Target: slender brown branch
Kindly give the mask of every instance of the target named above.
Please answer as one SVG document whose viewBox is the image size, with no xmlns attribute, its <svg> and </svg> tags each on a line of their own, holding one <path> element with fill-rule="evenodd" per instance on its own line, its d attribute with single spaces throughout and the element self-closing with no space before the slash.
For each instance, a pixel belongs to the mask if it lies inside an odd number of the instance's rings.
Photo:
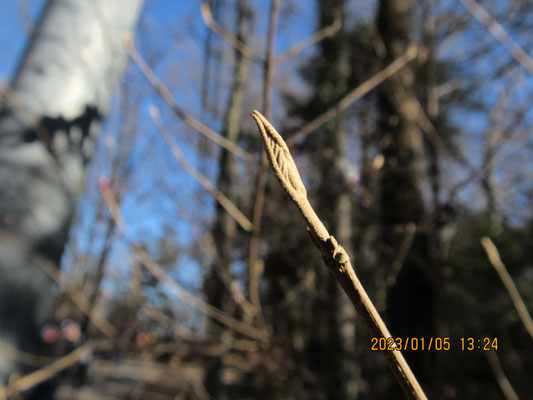
<svg viewBox="0 0 533 400">
<path fill-rule="evenodd" d="M 134 246 L 133 249 L 136 256 L 139 260 L 148 270 L 155 277 L 162 283 L 179 296 L 183 302 L 199 310 L 205 314 L 218 321 L 230 328 L 238 332 L 255 339 L 261 340 L 265 340 L 265 332 L 252 326 L 239 321 L 206 302 L 192 295 L 168 275 L 161 266 L 157 263 L 139 246 Z"/>
<path fill-rule="evenodd" d="M 351 104 L 365 95 L 388 78 L 393 75 L 415 58 L 417 54 L 417 50 L 416 46 L 412 45 L 405 54 L 394 61 L 381 71 L 368 80 L 364 82 L 348 94 L 335 105 L 308 123 L 300 129 L 292 134 L 286 141 L 289 146 L 291 146 L 318 128 L 339 113 L 347 109 Z"/>
<path fill-rule="evenodd" d="M 267 336 L 265 331 L 244 323 L 226 314 L 215 307 L 191 294 L 168 275 L 166 271 L 143 250 L 141 246 L 131 245 L 137 258 L 153 276 L 179 296 L 182 301 L 190 306 L 195 308 L 202 312 L 208 316 L 217 320 L 223 324 L 234 330 L 252 338 L 260 340 L 266 340 Z M 121 215 L 120 211 L 117 206 L 116 201 L 109 202 L 105 199 L 109 208 L 115 208 L 111 213 L 112 217 Z M 120 231 L 124 233 L 127 225 L 124 222 L 124 229 Z"/>
<path fill-rule="evenodd" d="M 258 319 L 263 326 L 264 324 L 258 289 L 259 270 L 260 266 L 258 262 L 261 227 L 264 205 L 264 196 L 265 192 L 268 163 L 264 154 L 262 153 L 255 191 L 252 221 L 253 227 L 250 239 L 248 265 L 249 265 L 249 289 L 251 302 L 256 308 L 258 312 Z M 263 106 L 265 115 L 270 116 L 271 110 L 271 103 L 273 80 L 273 76 L 275 65 L 274 53 L 279 13 L 279 6 L 280 0 L 271 0 L 269 24 L 263 84 Z"/>
<path fill-rule="evenodd" d="M 481 242 L 486 252 L 490 262 L 497 272 L 509 295 L 513 304 L 516 309 L 523 324 L 530 336 L 533 338 L 533 321 L 523 300 L 522 299 L 518 290 L 500 257 L 498 250 L 492 241 L 487 237 L 482 237 Z"/>
<path fill-rule="evenodd" d="M 176 159 L 189 174 L 213 197 L 244 230 L 248 232 L 252 230 L 252 224 L 249 220 L 234 204 L 231 200 L 216 188 L 209 179 L 188 162 L 181 150 L 173 140 L 159 119 L 159 110 L 154 106 L 150 106 L 150 114 L 159 132 L 169 147 Z"/>
<path fill-rule="evenodd" d="M 285 143 L 282 138 L 272 125 L 259 112 L 255 111 L 251 114 L 259 128 L 270 165 L 281 185 L 300 211 L 307 224 L 311 239 L 315 245 L 321 252 L 324 263 L 333 273 L 354 305 L 356 309 L 364 318 L 373 335 L 378 338 L 390 339 L 391 335 L 356 275 L 346 251 L 339 245 L 334 237 L 330 235 L 314 211 L 307 198 L 305 186 L 301 180 L 296 166 Z M 384 354 L 392 371 L 408 398 L 413 399 L 427 399 L 419 384 L 400 351 L 396 350 L 384 350 Z"/>
<path fill-rule="evenodd" d="M 201 12 L 202 18 L 207 27 L 216 34 L 225 40 L 235 49 L 240 52 L 244 56 L 250 59 L 262 60 L 260 56 L 254 54 L 254 53 L 249 47 L 230 32 L 222 26 L 217 23 L 214 19 L 210 7 L 206 2 L 201 5 Z"/>
<path fill-rule="evenodd" d="M 489 14 L 474 0 L 459 0 L 475 19 L 476 19 L 488 30 L 493 37 L 503 45 L 508 52 L 529 74 L 533 75 L 533 59 L 516 43 L 496 20 Z"/>
<path fill-rule="evenodd" d="M 206 137 L 210 140 L 229 151 L 235 155 L 249 162 L 253 161 L 253 156 L 235 144 L 214 131 L 206 125 L 199 121 L 191 115 L 185 112 L 179 105 L 168 89 L 163 85 L 136 49 L 131 36 L 125 37 L 125 46 L 130 56 L 134 61 L 142 72 L 158 93 L 167 103 L 175 114 L 187 125 Z"/>
<path fill-rule="evenodd" d="M 53 279 L 66 293 L 77 307 L 84 313 L 103 334 L 111 338 L 117 334 L 117 329 L 98 312 L 95 310 L 91 310 L 91 305 L 88 299 L 81 290 L 73 290 L 67 287 L 64 283 L 58 266 L 44 256 L 29 249 L 25 249 L 25 250 L 41 269 Z M 0 239 L 3 241 L 15 241 L 14 245 L 21 245 L 20 241 L 10 233 L 0 230 Z"/>
<path fill-rule="evenodd" d="M 45 367 L 22 377 L 11 382 L 4 391 L 7 396 L 14 396 L 18 393 L 25 391 L 49 379 L 77 362 L 90 352 L 95 345 L 91 343 L 86 343 L 65 356 L 51 363 Z M 1 387 L 0 389 L 0 397 L 2 393 Z"/>
<path fill-rule="evenodd" d="M 241 308 L 243 312 L 249 316 L 255 315 L 257 311 L 251 302 L 246 299 L 239 287 L 237 280 L 232 277 L 229 272 L 220 267 L 220 257 L 215 244 L 212 234 L 208 234 L 201 239 L 197 239 L 197 242 L 201 242 L 204 243 L 205 251 L 210 254 L 214 262 L 215 270 L 231 295 L 234 302 Z"/>
<path fill-rule="evenodd" d="M 280 0 L 271 0 L 271 4 L 266 53 L 264 74 L 263 97 L 263 108 L 266 116 L 270 117 L 271 109 L 271 102 L 274 70 L 275 66 L 275 44 L 279 15 L 279 8 Z"/>
<path fill-rule="evenodd" d="M 133 271 L 133 276 L 130 292 L 135 300 L 139 303 L 140 308 L 144 310 L 149 318 L 172 331 L 176 336 L 189 341 L 198 341 L 199 339 L 197 334 L 191 330 L 183 328 L 176 323 L 169 317 L 162 312 L 157 308 L 152 306 L 147 298 L 141 293 L 140 286 L 140 281 L 141 269 L 139 261 L 134 257 L 130 258 Z"/>
<path fill-rule="evenodd" d="M 334 15 L 334 20 L 332 24 L 319 30 L 309 37 L 298 43 L 276 58 L 275 64 L 278 65 L 297 55 L 306 49 L 316 44 L 325 39 L 334 35 L 341 29 L 342 25 L 342 17 L 338 13 Z"/>
<path fill-rule="evenodd" d="M 504 395 L 507 400 L 519 400 L 519 398 L 514 390 L 503 369 L 500 362 L 496 351 L 487 351 L 489 352 L 484 352 L 488 360 L 489 365 L 495 377 L 498 384 Z"/>
</svg>

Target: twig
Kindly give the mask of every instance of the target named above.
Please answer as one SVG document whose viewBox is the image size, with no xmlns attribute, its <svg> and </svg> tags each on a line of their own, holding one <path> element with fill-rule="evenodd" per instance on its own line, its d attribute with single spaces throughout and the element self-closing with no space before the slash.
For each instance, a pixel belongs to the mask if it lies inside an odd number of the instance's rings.
<svg viewBox="0 0 533 400">
<path fill-rule="evenodd" d="M 143 249 L 138 246 L 133 246 L 134 253 L 139 260 L 148 270 L 155 277 L 162 283 L 178 295 L 183 302 L 199 310 L 205 314 L 222 323 L 235 331 L 255 339 L 262 340 L 266 338 L 264 331 L 239 321 L 206 302 L 192 295 L 168 275 L 161 266 L 152 259 L 148 255 Z"/>
<path fill-rule="evenodd" d="M 382 282 L 379 286 L 376 292 L 376 302 L 378 309 L 383 310 L 386 304 L 387 292 L 390 288 L 394 286 L 400 273 L 406 258 L 411 248 L 416 231 L 416 223 L 411 222 L 406 224 L 404 230 L 404 237 L 392 263 L 386 278 Z"/>
<path fill-rule="evenodd" d="M 191 115 L 185 112 L 179 105 L 168 89 L 164 86 L 135 48 L 131 36 L 128 36 L 124 39 L 126 48 L 130 56 L 138 66 L 141 71 L 159 94 L 167 103 L 175 114 L 187 125 L 220 146 L 231 152 L 235 155 L 249 162 L 253 161 L 253 156 L 238 146 L 217 133 L 206 125 L 199 121 Z"/>
<path fill-rule="evenodd" d="M 503 45 L 508 52 L 529 74 L 533 75 L 533 59 L 516 43 L 496 20 L 489 14 L 474 0 L 459 0 L 470 13 L 473 16 L 489 31 L 491 35 Z"/>
<path fill-rule="evenodd" d="M 136 257 L 146 268 L 153 276 L 179 296 L 183 302 L 197 309 L 207 315 L 215 319 L 238 332 L 258 340 L 266 340 L 266 332 L 237 320 L 204 301 L 191 294 L 168 275 L 166 271 L 155 261 L 139 246 L 133 244 L 132 248 Z M 120 215 L 120 211 L 116 206 L 116 202 L 107 203 L 108 207 L 115 207 L 116 209 L 111 212 L 111 216 Z M 120 232 L 125 233 L 126 225 L 124 222 L 124 231 Z"/>
<path fill-rule="evenodd" d="M 312 46 L 325 39 L 334 35 L 341 29 L 342 25 L 342 16 L 336 13 L 332 24 L 316 32 L 311 36 L 298 43 L 276 58 L 275 64 L 278 65 L 297 55 L 303 51 L 307 48 Z"/>
<path fill-rule="evenodd" d="M 210 7 L 206 2 L 201 5 L 201 12 L 202 18 L 207 27 L 212 31 L 228 42 L 231 46 L 241 53 L 246 57 L 250 59 L 261 60 L 259 56 L 254 54 L 252 50 L 244 43 L 222 26 L 217 23 L 214 19 Z"/>
<path fill-rule="evenodd" d="M 256 315 L 257 311 L 251 302 L 246 299 L 239 287 L 237 280 L 232 277 L 229 272 L 221 268 L 220 267 L 220 257 L 218 252 L 212 234 L 207 234 L 201 239 L 197 239 L 197 242 L 204 242 L 206 250 L 211 256 L 214 262 L 216 272 L 224 284 L 231 295 L 234 302 L 239 305 L 243 312 L 249 316 Z"/>
<path fill-rule="evenodd" d="M 501 389 L 504 395 L 507 400 L 519 400 L 517 395 L 504 372 L 498 357 L 496 351 L 489 351 L 484 353 L 488 360 L 489 365 L 495 377 L 497 382 Z"/>
<path fill-rule="evenodd" d="M 211 183 L 211 181 L 187 161 L 182 151 L 172 139 L 168 132 L 162 124 L 159 118 L 159 111 L 155 106 L 151 106 L 149 112 L 159 132 L 169 147 L 176 159 L 189 174 L 217 201 L 244 230 L 248 232 L 252 230 L 252 224 L 249 220 L 230 200 Z"/>
<path fill-rule="evenodd" d="M 264 200 L 268 163 L 264 154 L 262 153 L 255 191 L 252 221 L 253 226 L 250 240 L 248 261 L 249 271 L 249 285 L 250 297 L 252 304 L 257 308 L 259 322 L 264 326 L 264 320 L 262 316 L 262 311 L 258 289 L 259 285 L 258 280 L 260 276 L 260 266 L 258 262 L 261 227 L 264 205 Z M 270 116 L 271 110 L 271 102 L 273 78 L 273 74 L 275 66 L 274 59 L 275 40 L 276 36 L 279 13 L 279 6 L 280 0 L 271 0 L 270 13 L 265 66 L 263 84 L 263 106 L 265 115 Z"/>
<path fill-rule="evenodd" d="M 15 380 L 9 384 L 5 390 L 6 396 L 13 396 L 18 393 L 25 391 L 49 379 L 65 369 L 71 366 L 84 357 L 87 353 L 91 351 L 94 346 L 92 343 L 86 343 L 65 356 L 51 363 L 45 367 Z"/>
<path fill-rule="evenodd" d="M 285 191 L 296 205 L 307 223 L 308 231 L 313 242 L 320 251 L 325 265 L 332 271 L 357 310 L 364 318 L 375 337 L 389 339 L 391 336 L 387 328 L 356 275 L 349 258 L 346 252 L 329 233 L 314 211 L 307 198 L 306 190 L 298 171 L 286 144 L 283 139 L 271 124 L 259 112 L 255 111 L 251 114 L 259 128 L 270 165 L 276 177 Z M 426 399 L 425 395 L 403 356 L 399 350 L 383 350 L 384 354 L 392 371 L 408 398 L 413 399 Z"/>
<path fill-rule="evenodd" d="M 0 351 L 2 355 L 10 359 L 25 365 L 35 367 L 41 367 L 46 365 L 56 360 L 57 357 L 44 356 L 25 352 L 3 341 L 0 341 Z"/>
<path fill-rule="evenodd" d="M 133 270 L 133 275 L 131 289 L 131 293 L 135 300 L 139 303 L 140 307 L 144 310 L 149 318 L 172 331 L 176 336 L 189 341 L 198 341 L 198 335 L 191 330 L 185 329 L 177 324 L 169 317 L 155 307 L 153 307 L 149 304 L 149 300 L 140 292 L 140 287 L 139 276 L 141 272 L 141 268 L 138 261 L 135 257 L 131 257 L 131 261 Z"/>
<path fill-rule="evenodd" d="M 318 128 L 323 124 L 335 116 L 340 112 L 345 110 L 354 102 L 369 92 L 388 78 L 393 75 L 405 66 L 409 62 L 415 58 L 417 54 L 417 49 L 415 45 L 410 46 L 405 54 L 394 61 L 381 71 L 368 80 L 364 82 L 352 91 L 342 99 L 338 103 L 291 135 L 286 141 L 289 146 L 291 146 Z"/>
<path fill-rule="evenodd" d="M 82 291 L 78 290 L 72 290 L 64 285 L 61 275 L 59 271 L 59 267 L 44 256 L 29 249 L 25 249 L 25 250 L 41 269 L 53 279 L 69 296 L 73 302 L 93 323 L 102 333 L 110 338 L 116 335 L 117 331 L 115 327 L 108 321 L 97 311 L 91 311 L 91 306 L 89 301 Z M 21 242 L 14 236 L 7 232 L 0 230 L 0 239 L 4 241 L 6 240 L 15 241 L 15 245 L 21 245 Z"/>
<path fill-rule="evenodd" d="M 498 250 L 492 241 L 487 237 L 482 237 L 481 242 L 486 252 L 490 262 L 495 269 L 508 292 L 512 302 L 518 313 L 524 326 L 533 339 L 533 321 L 528 311 L 526 306 L 521 297 L 516 286 L 513 281 L 500 257 Z"/>
</svg>

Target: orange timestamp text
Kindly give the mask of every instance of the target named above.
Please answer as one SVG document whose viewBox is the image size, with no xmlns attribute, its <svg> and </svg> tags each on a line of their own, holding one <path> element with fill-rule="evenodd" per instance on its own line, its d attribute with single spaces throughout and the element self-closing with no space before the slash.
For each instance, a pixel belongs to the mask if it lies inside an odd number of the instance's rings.
<svg viewBox="0 0 533 400">
<path fill-rule="evenodd" d="M 371 351 L 448 351 L 452 350 L 471 351 L 478 350 L 485 351 L 498 350 L 498 338 L 482 337 L 483 338 L 464 337 L 454 340 L 448 337 L 412 337 L 402 338 L 398 337 L 380 338 L 373 337 L 371 340 Z"/>
</svg>

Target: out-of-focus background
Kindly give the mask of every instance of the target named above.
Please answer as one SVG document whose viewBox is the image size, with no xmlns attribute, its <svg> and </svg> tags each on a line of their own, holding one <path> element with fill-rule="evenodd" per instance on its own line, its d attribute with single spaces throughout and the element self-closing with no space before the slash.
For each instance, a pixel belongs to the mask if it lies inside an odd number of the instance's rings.
<svg viewBox="0 0 533 400">
<path fill-rule="evenodd" d="M 395 339 L 410 343 L 404 356 L 430 399 L 526 399 L 533 390 L 533 263 L 533 135 L 533 8 L 529 1 L 421 0 L 248 0 L 172 1 L 4 0 L 0 12 L 0 340 L 0 398 L 65 399 L 277 399 L 391 399 L 403 396 L 376 342 L 309 239 L 303 219 L 261 159 L 262 142 L 249 112 L 257 108 L 270 120 L 287 141 L 318 216 L 348 252 L 359 277 Z"/>
</svg>

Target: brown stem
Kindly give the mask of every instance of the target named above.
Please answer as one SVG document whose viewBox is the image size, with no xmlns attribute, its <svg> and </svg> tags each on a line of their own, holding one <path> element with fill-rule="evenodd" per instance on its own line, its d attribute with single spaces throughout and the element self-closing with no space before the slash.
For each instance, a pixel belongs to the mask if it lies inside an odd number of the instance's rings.
<svg viewBox="0 0 533 400">
<path fill-rule="evenodd" d="M 321 252 L 324 263 L 333 273 L 354 305 L 356 310 L 363 316 L 374 337 L 387 339 L 391 338 L 390 333 L 356 275 L 347 253 L 328 232 L 308 202 L 305 187 L 301 180 L 296 166 L 285 142 L 268 120 L 255 110 L 252 115 L 258 125 L 269 161 L 276 177 L 293 202 L 297 205 L 307 223 L 312 241 Z M 409 399 L 427 399 L 416 378 L 412 372 L 399 349 L 395 350 L 383 350 L 383 352 L 394 375 Z"/>
<path fill-rule="evenodd" d="M 335 105 L 311 121 L 296 132 L 291 135 L 287 140 L 289 147 L 315 130 L 342 111 L 346 110 L 351 104 L 365 95 L 388 78 L 393 75 L 405 66 L 409 62 L 415 58 L 417 54 L 417 50 L 415 46 L 411 46 L 404 55 L 395 60 L 384 69 L 360 85 L 348 94 Z"/>
<path fill-rule="evenodd" d="M 248 266 L 249 264 L 250 276 L 249 283 L 250 297 L 260 316 L 262 315 L 259 296 L 256 291 L 257 283 L 255 278 L 259 275 L 257 270 L 258 266 L 258 258 L 261 227 L 261 223 L 264 205 L 264 195 L 266 184 L 266 173 L 268 164 L 264 153 L 261 158 L 261 165 L 258 173 L 257 184 L 255 190 L 253 215 L 252 224 L 252 232 L 250 240 Z M 269 116 L 271 112 L 271 102 L 273 79 L 273 75 L 275 64 L 274 53 L 279 11 L 279 6 L 280 0 L 272 0 L 271 3 L 265 66 L 264 72 L 263 95 L 263 104 L 265 115 Z"/>
</svg>

